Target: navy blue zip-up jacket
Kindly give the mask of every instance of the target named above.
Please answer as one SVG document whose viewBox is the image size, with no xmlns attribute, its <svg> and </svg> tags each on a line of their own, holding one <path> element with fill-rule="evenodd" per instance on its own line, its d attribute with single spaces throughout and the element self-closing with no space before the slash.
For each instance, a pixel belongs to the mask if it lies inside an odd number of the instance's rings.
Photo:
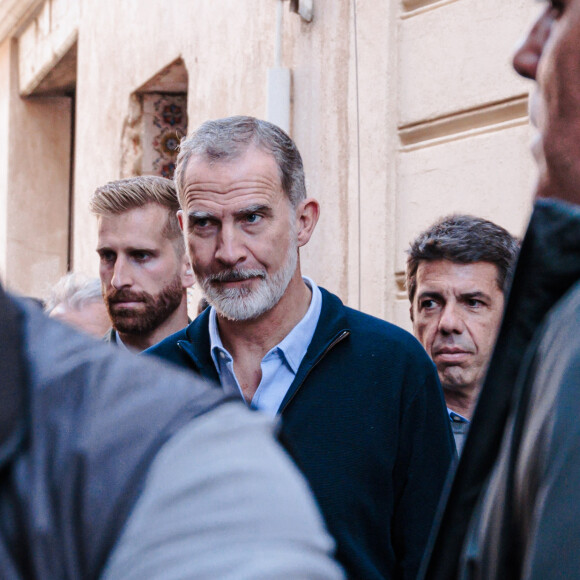
<svg viewBox="0 0 580 580">
<path fill-rule="evenodd" d="M 415 579 L 440 495 L 455 450 L 442 393 L 433 364 L 419 343 L 407 332 L 386 322 L 344 306 L 339 298 L 321 288 L 323 300 L 321 315 L 312 341 L 279 411 L 283 417 L 282 436 L 309 482 L 337 545 L 337 558 L 351 578 L 369 579 Z M 196 371 L 204 377 L 220 382 L 211 357 L 207 310 L 186 328 L 145 351 Z"/>
</svg>

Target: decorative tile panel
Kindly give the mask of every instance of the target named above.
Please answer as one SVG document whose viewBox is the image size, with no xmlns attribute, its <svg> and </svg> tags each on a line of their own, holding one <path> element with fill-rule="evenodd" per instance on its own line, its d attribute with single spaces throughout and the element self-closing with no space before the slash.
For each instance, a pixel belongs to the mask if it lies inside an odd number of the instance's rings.
<svg viewBox="0 0 580 580">
<path fill-rule="evenodd" d="M 180 139 L 187 135 L 187 99 L 185 94 L 147 93 L 143 95 L 143 134 L 142 145 L 143 149 L 142 166 L 142 173 L 157 175 L 172 179 L 173 177 Z"/>
</svg>

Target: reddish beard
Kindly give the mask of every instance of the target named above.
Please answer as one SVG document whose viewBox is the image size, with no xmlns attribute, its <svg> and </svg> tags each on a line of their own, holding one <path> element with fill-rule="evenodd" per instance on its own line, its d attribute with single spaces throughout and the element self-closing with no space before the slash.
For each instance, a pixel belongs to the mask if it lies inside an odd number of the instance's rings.
<svg viewBox="0 0 580 580">
<path fill-rule="evenodd" d="M 113 289 L 104 296 L 106 307 L 114 329 L 122 334 L 141 335 L 146 335 L 151 333 L 164 323 L 179 307 L 183 298 L 183 289 L 180 276 L 178 274 L 170 284 L 165 287 L 155 296 L 145 292 L 136 292 L 125 289 Z M 126 308 L 119 304 L 124 302 L 131 302 L 140 303 L 139 307 Z"/>
</svg>

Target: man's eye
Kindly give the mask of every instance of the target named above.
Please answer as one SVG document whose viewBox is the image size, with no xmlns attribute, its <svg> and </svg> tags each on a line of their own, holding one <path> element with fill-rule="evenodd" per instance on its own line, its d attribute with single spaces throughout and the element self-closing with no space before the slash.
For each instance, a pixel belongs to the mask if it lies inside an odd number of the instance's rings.
<svg viewBox="0 0 580 580">
<path fill-rule="evenodd" d="M 195 219 L 192 225 L 194 230 L 204 230 L 208 229 L 216 223 L 210 218 L 197 218 L 199 219 Z"/>
<path fill-rule="evenodd" d="M 103 263 L 109 263 L 114 261 L 115 259 L 115 254 L 112 252 L 101 252 L 99 253 L 100 261 Z"/>
<path fill-rule="evenodd" d="M 473 308 L 477 308 L 483 306 L 484 304 L 481 300 L 475 299 L 469 299 L 467 302 L 468 306 L 469 306 Z"/>
<path fill-rule="evenodd" d="M 152 256 L 147 252 L 134 252 L 132 255 L 133 259 L 139 262 L 142 262 L 147 260 Z"/>
<path fill-rule="evenodd" d="M 420 305 L 422 309 L 431 309 L 437 306 L 437 303 L 432 299 L 428 299 L 421 301 Z"/>
<path fill-rule="evenodd" d="M 245 220 L 246 222 L 251 224 L 258 223 L 262 218 L 262 216 L 256 213 L 251 213 L 246 216 Z"/>
</svg>

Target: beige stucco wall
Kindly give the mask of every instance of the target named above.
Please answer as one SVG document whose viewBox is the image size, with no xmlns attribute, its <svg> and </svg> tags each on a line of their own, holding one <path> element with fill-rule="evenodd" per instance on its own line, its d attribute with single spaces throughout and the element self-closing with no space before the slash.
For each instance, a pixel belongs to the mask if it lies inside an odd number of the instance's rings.
<svg viewBox="0 0 580 580">
<path fill-rule="evenodd" d="M 71 123 L 70 99 L 57 97 L 47 98 L 21 99 L 18 90 L 18 53 L 15 40 L 8 40 L 3 43 L 0 55 L 2 78 L 2 96 L 0 100 L 0 109 L 5 129 L 2 133 L 0 151 L 3 168 L 0 184 L 0 206 L 2 213 L 1 248 L 3 277 L 10 289 L 34 296 L 44 296 L 47 288 L 66 272 L 67 264 Z"/>
<path fill-rule="evenodd" d="M 425 0 L 403 2 L 398 31 L 398 129 L 400 141 L 397 157 L 395 268 L 399 291 L 392 319 L 399 325 L 410 328 L 407 298 L 402 284 L 405 265 L 405 250 L 416 235 L 439 217 L 456 212 L 476 214 L 499 223 L 516 235 L 523 234 L 531 208 L 531 193 L 536 170 L 527 148 L 530 136 L 527 114 L 527 94 L 531 83 L 518 77 L 511 67 L 511 54 L 539 7 L 525 0 L 444 0 L 437 3 Z"/>
<path fill-rule="evenodd" d="M 510 51 L 538 7 L 526 0 L 507 3 L 496 0 L 314 0 L 314 20 L 308 24 L 284 5 L 282 65 L 292 71 L 291 133 L 303 154 L 310 194 L 321 201 L 322 213 L 316 234 L 302 254 L 303 270 L 353 306 L 408 327 L 407 308 L 401 283 L 406 247 L 413 236 L 437 217 L 453 211 L 473 212 L 495 220 L 517 234 L 522 233 L 530 208 L 530 193 L 535 171 L 526 146 L 529 137 L 526 112 L 528 84 L 516 77 L 509 64 Z M 96 186 L 120 177 L 123 127 L 130 113 L 130 95 L 180 56 L 188 71 L 188 109 L 190 130 L 206 119 L 241 113 L 265 117 L 267 68 L 274 66 L 276 0 L 200 0 L 175 3 L 147 0 L 137 3 L 112 0 L 46 0 L 43 31 L 36 47 L 29 17 L 14 33 L 26 40 L 19 64 L 25 87 L 35 87 L 47 69 L 78 37 L 78 66 L 76 86 L 76 139 L 74 171 L 73 267 L 95 275 L 96 271 L 96 223 L 88 211 L 87 201 Z M 33 287 L 30 273 L 12 273 L 25 290 Z M 30 109 L 19 111 L 32 123 L 48 124 Z M 0 164 L 4 162 L 5 131 L 0 127 Z M 0 50 L 0 87 L 4 84 L 3 54 Z M 8 108 L 12 116 L 19 106 L 13 102 Z M 0 114 L 7 108 L 0 95 Z"/>
</svg>

